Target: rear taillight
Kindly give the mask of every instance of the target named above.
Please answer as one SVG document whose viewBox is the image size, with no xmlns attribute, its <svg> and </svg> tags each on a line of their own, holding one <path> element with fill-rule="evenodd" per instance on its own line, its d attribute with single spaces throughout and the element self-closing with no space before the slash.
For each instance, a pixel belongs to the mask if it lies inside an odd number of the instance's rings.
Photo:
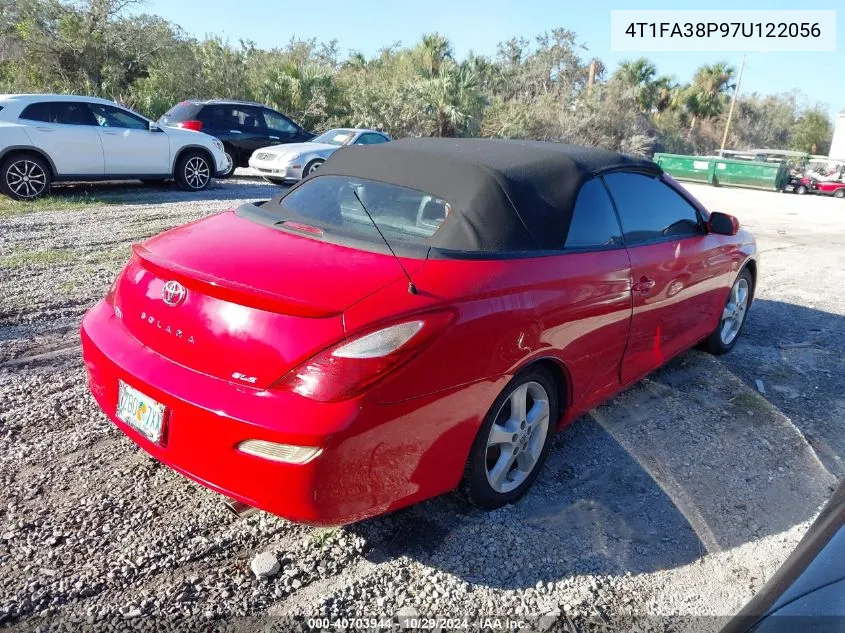
<svg viewBox="0 0 845 633">
<path fill-rule="evenodd" d="M 203 124 L 201 121 L 195 120 L 190 120 L 177 123 L 177 127 L 190 130 L 197 131 L 201 131 Z"/>
<path fill-rule="evenodd" d="M 293 369 L 273 386 L 277 388 L 287 389 L 314 400 L 328 402 L 344 400 L 355 396 L 413 357 L 426 344 L 449 325 L 454 318 L 451 312 L 428 313 L 418 318 L 376 330 L 347 340 L 320 353 Z"/>
</svg>

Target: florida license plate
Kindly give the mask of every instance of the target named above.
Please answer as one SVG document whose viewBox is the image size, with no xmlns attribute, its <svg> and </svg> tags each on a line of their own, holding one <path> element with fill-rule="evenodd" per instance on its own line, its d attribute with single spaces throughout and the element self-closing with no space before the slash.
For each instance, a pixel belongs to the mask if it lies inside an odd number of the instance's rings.
<svg viewBox="0 0 845 633">
<path fill-rule="evenodd" d="M 137 430 L 149 440 L 156 443 L 160 443 L 165 411 L 165 407 L 151 398 L 123 382 L 119 380 L 119 391 L 116 415 L 120 420 Z"/>
</svg>

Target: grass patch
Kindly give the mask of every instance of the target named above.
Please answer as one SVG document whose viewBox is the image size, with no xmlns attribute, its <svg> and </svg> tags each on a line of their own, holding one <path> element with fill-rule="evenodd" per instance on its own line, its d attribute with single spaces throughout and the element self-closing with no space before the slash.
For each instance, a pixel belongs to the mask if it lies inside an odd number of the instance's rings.
<svg viewBox="0 0 845 633">
<path fill-rule="evenodd" d="M 768 413 L 771 409 L 771 405 L 762 396 L 750 391 L 742 391 L 730 399 L 730 402 L 736 407 L 744 411 L 749 411 L 753 413 Z"/>
<path fill-rule="evenodd" d="M 334 539 L 340 534 L 340 528 L 316 528 L 311 535 L 311 541 L 318 549 L 322 550 L 329 546 Z"/>
<path fill-rule="evenodd" d="M 70 250 L 60 249 L 45 251 L 26 251 L 14 253 L 4 256 L 0 256 L 0 269 L 7 269 L 21 267 L 29 265 L 51 265 L 70 261 L 76 259 L 79 255 Z"/>
<path fill-rule="evenodd" d="M 91 195 L 86 194 L 67 196 L 48 196 L 32 201 L 20 201 L 12 199 L 0 194 L 0 217 L 9 217 L 42 211 L 56 211 L 81 209 L 91 206 L 99 206 L 116 203 L 116 201 L 110 201 Z"/>
</svg>

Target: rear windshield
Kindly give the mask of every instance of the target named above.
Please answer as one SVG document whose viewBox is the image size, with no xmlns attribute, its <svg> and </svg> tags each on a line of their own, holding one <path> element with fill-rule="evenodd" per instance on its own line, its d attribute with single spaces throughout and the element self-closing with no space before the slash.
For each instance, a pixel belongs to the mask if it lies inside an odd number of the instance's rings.
<svg viewBox="0 0 845 633">
<path fill-rule="evenodd" d="M 200 105 L 188 102 L 183 102 L 176 105 L 167 112 L 165 113 L 164 117 L 177 121 L 183 121 L 191 119 L 196 116 L 201 107 Z"/>
<path fill-rule="evenodd" d="M 363 208 L 363 204 L 387 240 L 417 244 L 421 244 L 436 232 L 449 213 L 451 208 L 448 202 L 424 192 L 396 185 L 364 179 L 332 175 L 316 177 L 305 182 L 280 200 L 282 209 L 295 214 L 297 220 L 321 228 L 325 231 L 380 242 L 381 238 Z"/>
</svg>

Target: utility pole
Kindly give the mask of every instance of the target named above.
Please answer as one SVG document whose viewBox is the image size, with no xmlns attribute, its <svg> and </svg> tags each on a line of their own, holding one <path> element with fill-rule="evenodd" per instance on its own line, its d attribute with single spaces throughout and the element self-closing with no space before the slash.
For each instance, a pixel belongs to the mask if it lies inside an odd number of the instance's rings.
<svg viewBox="0 0 845 633">
<path fill-rule="evenodd" d="M 747 55 L 743 55 L 739 73 L 738 79 L 732 99 L 727 120 L 726 125 L 721 144 L 720 152 L 720 156 L 722 156 L 724 150 L 732 119 L 741 83 L 746 59 Z"/>
</svg>

